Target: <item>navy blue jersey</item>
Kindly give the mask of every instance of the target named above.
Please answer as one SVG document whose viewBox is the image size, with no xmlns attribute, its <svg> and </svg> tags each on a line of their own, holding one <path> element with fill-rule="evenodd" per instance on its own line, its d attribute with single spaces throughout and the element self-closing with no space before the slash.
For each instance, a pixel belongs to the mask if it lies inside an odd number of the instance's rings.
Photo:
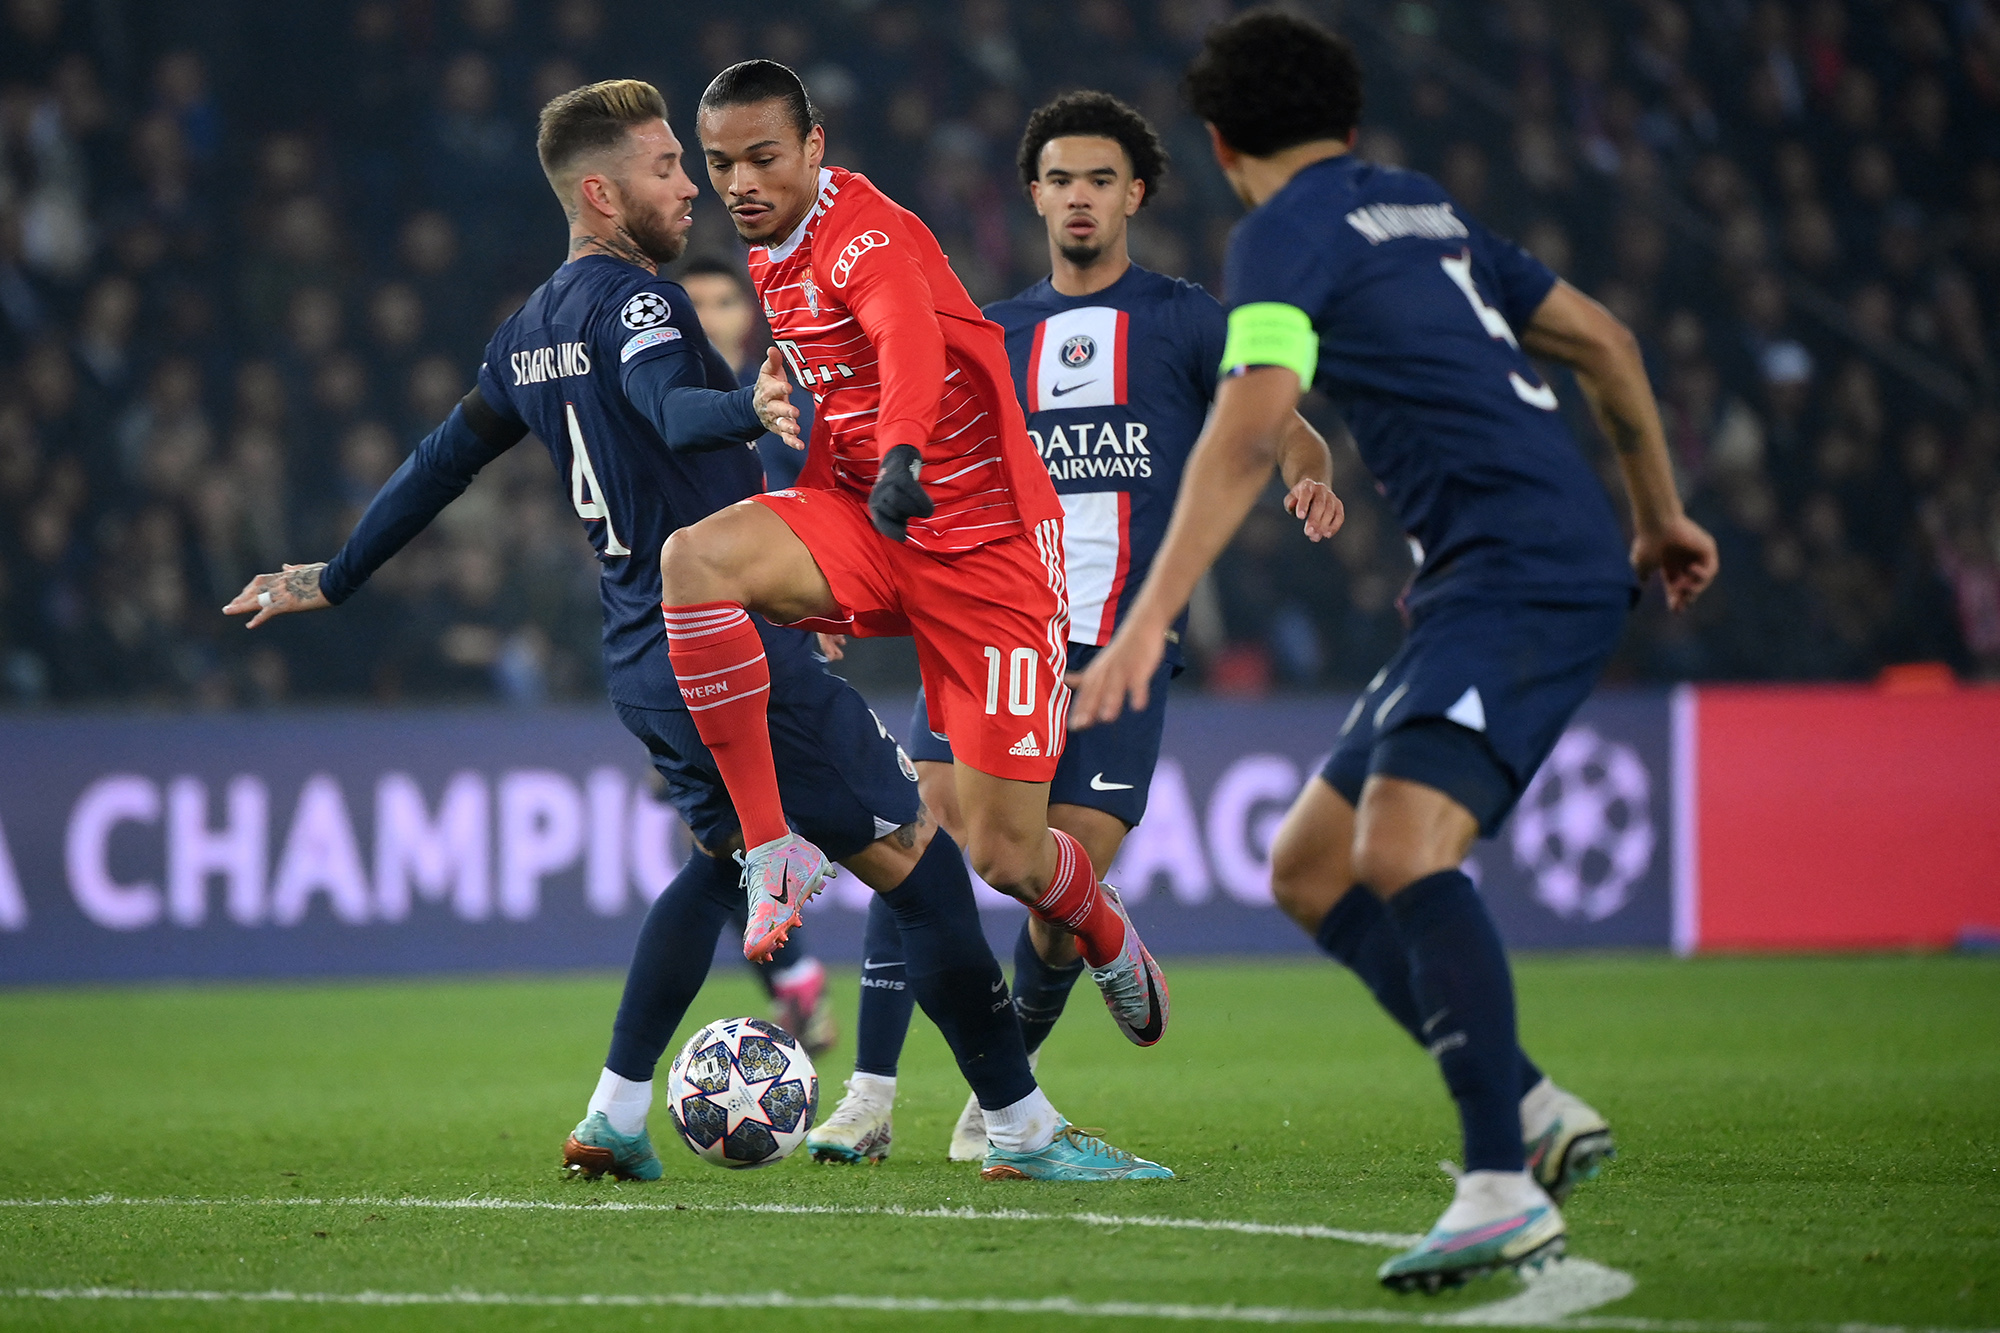
<svg viewBox="0 0 2000 1333">
<path fill-rule="evenodd" d="M 1316 383 L 1341 405 L 1360 452 L 1422 556 L 1410 604 L 1446 596 L 1500 592 L 1546 600 L 1599 600 L 1629 594 L 1634 579 L 1613 506 L 1558 413 L 1556 396 L 1520 348 L 1518 337 L 1557 280 L 1544 265 L 1461 214 L 1443 189 L 1424 175 L 1340 156 L 1308 166 L 1233 229 L 1225 281 L 1230 307 L 1275 302 L 1305 311 L 1319 342 Z"/>
<path fill-rule="evenodd" d="M 600 561 L 604 657 L 609 694 L 615 701 L 658 710 L 683 707 L 669 661 L 661 613 L 660 550 L 670 533 L 762 490 L 759 456 L 749 445 L 702 452 L 670 451 L 652 423 L 627 398 L 624 381 L 642 364 L 664 357 L 692 358 L 683 382 L 723 390 L 737 389 L 736 376 L 705 336 L 684 289 L 637 266 L 604 256 L 587 256 L 561 266 L 494 335 L 479 374 L 479 392 L 496 411 L 524 422 L 546 445 Z M 804 634 L 761 625 L 775 678 L 789 670 L 818 670 Z"/>
<path fill-rule="evenodd" d="M 992 304 L 983 313 L 1003 327 L 1010 366 L 1030 431 L 1065 509 L 1064 546 L 1073 643 L 1105 645 L 1141 586 L 1165 534 L 1187 457 L 1199 436 L 1215 387 L 1227 329 L 1221 305 L 1200 286 L 1132 265 L 1113 285 L 1087 296 L 1063 296 L 1047 278 L 1013 298 Z M 1185 613 L 1169 637 L 1169 660 L 1178 664 Z"/>
</svg>

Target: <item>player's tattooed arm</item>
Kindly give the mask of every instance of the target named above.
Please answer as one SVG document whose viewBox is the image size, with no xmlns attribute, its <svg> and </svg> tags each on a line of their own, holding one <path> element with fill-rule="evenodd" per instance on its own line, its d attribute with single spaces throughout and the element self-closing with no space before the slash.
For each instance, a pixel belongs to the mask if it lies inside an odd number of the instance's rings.
<svg viewBox="0 0 2000 1333">
<path fill-rule="evenodd" d="M 1280 444 L 1280 474 L 1288 490 L 1283 501 L 1286 510 L 1301 521 L 1306 538 L 1316 543 L 1334 535 L 1344 523 L 1344 506 L 1332 488 L 1332 454 L 1324 437 L 1297 411 L 1286 425 Z"/>
<path fill-rule="evenodd" d="M 1641 581 L 1660 571 L 1670 607 L 1678 611 L 1690 605 L 1715 578 L 1720 563 L 1714 539 L 1684 512 L 1673 475 L 1657 405 L 1635 336 L 1608 310 L 1567 283 L 1558 281 L 1530 320 L 1522 340 L 1528 353 L 1569 364 L 1601 430 L 1612 444 L 1630 497 L 1635 533 L 1630 558 Z"/>
<path fill-rule="evenodd" d="M 320 581 L 325 562 L 302 565 L 286 565 L 278 572 L 255 576 L 236 597 L 222 609 L 226 615 L 252 615 L 246 627 L 254 629 L 274 616 L 296 612 L 321 609 L 331 605 L 321 588 Z"/>
</svg>

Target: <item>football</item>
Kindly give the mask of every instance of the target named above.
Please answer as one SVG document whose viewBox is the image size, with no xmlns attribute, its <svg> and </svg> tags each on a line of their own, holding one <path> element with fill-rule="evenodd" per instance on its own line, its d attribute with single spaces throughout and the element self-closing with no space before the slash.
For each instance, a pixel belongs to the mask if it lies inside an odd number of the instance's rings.
<svg viewBox="0 0 2000 1333">
<path fill-rule="evenodd" d="M 756 1168 L 782 1160 L 802 1144 L 813 1122 L 818 1099 L 818 1076 L 809 1055 L 789 1033 L 763 1020 L 745 1017 L 720 1020 L 706 1025 L 688 1041 L 673 1060 L 667 1079 L 667 1097 L 674 1123 L 691 1151 L 707 1162 L 730 1169 Z"/>
</svg>

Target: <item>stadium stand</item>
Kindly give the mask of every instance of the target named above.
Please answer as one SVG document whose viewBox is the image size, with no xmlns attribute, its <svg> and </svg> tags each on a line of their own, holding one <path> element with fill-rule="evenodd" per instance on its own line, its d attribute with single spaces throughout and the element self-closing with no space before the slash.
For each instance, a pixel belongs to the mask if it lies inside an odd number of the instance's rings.
<svg viewBox="0 0 2000 1333">
<path fill-rule="evenodd" d="M 0 696 L 15 706 L 106 701 L 225 709 L 291 700 L 566 699 L 598 692 L 594 571 L 538 449 L 517 449 L 338 616 L 297 617 L 248 636 L 215 610 L 257 570 L 328 555 L 374 489 L 467 386 L 488 331 L 562 256 L 559 216 L 532 159 L 533 114 L 547 96 L 590 79 L 632 74 L 661 84 L 682 130 L 709 72 L 754 53 L 795 65 L 827 113 L 834 160 L 868 173 L 926 217 L 978 299 L 1003 296 L 1045 272 L 1042 233 L 1012 179 L 1012 148 L 1027 109 L 1056 90 L 1098 85 L 1130 98 L 1162 126 L 1178 170 L 1134 234 L 1141 262 L 1213 283 L 1236 207 L 1176 93 L 1179 70 L 1223 5 L 1212 0 L 772 4 L 753 21 L 608 0 L 372 0 L 352 7 L 7 0 L 0 21 Z M 1642 337 L 1691 509 L 1722 541 L 1724 577 L 1692 617 L 1674 620 L 1651 594 L 1612 679 L 1859 679 L 1906 661 L 1942 661 L 1963 675 L 2000 676 L 2000 413 L 1993 337 L 2000 314 L 2000 8 L 1974 0 L 1702 0 L 1568 4 L 1552 0 L 1356 2 L 1326 12 L 1356 39 L 1371 76 L 1363 153 L 1433 173 L 1468 207 L 1610 306 Z M 1309 552 L 1272 505 L 1249 524 L 1196 607 L 1198 679 L 1223 692 L 1359 685 L 1392 650 L 1408 555 L 1349 449 L 1339 479 L 1351 524 L 1331 552 Z M 705 184 L 695 252 L 740 254 Z"/>
</svg>

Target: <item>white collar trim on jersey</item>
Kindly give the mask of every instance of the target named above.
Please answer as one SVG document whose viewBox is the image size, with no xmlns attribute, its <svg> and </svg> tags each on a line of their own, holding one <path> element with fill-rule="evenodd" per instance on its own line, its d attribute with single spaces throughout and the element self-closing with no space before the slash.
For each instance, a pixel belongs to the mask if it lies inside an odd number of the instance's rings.
<svg viewBox="0 0 2000 1333">
<path fill-rule="evenodd" d="M 769 247 L 767 252 L 771 261 L 780 262 L 789 257 L 803 239 L 812 222 L 822 212 L 829 201 L 832 190 L 831 170 L 823 167 L 819 172 L 818 195 L 813 206 L 791 234 L 777 246 Z"/>
</svg>

